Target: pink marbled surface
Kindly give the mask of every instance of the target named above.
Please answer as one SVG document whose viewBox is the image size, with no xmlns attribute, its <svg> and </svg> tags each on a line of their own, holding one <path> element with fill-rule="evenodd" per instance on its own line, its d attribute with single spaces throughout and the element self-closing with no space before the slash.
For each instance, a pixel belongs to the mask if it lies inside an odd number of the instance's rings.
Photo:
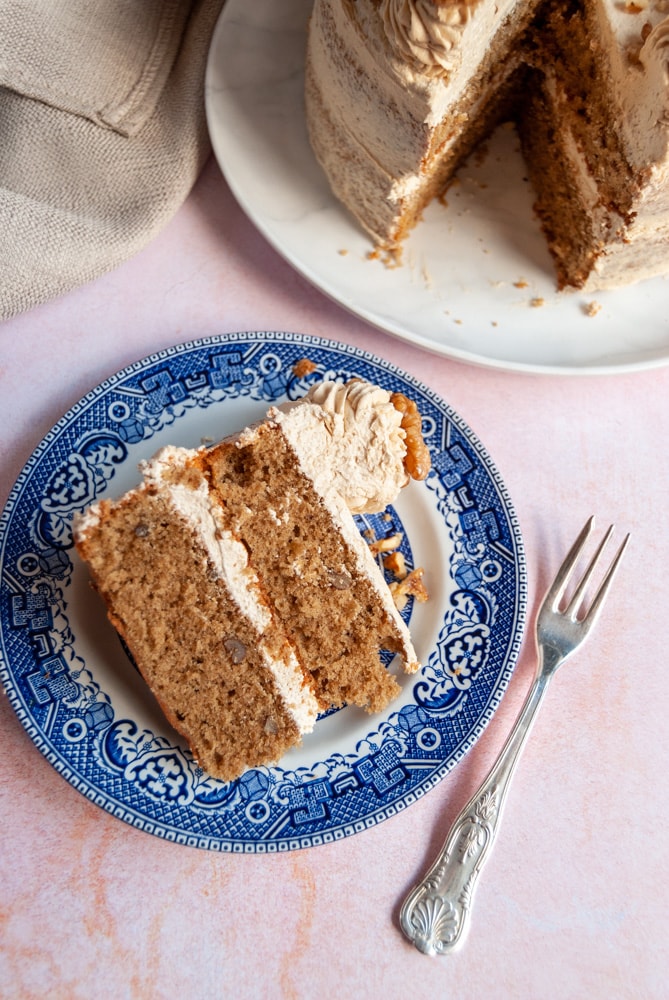
<svg viewBox="0 0 669 1000">
<path fill-rule="evenodd" d="M 34 446 L 69 406 L 104 377 L 154 351 L 197 337 L 241 330 L 277 329 L 316 334 L 365 348 L 394 362 L 444 396 L 482 439 L 508 485 L 526 542 L 531 613 L 569 541 L 590 512 L 632 533 L 632 544 L 596 635 L 555 680 L 516 775 L 497 845 L 478 887 L 472 930 L 463 951 L 445 959 L 426 958 L 406 943 L 398 929 L 398 910 L 404 895 L 430 860 L 449 824 L 489 768 L 518 711 L 533 673 L 533 641 L 527 640 L 513 679 L 496 717 L 469 755 L 436 789 L 400 815 L 343 842 L 281 856 L 224 856 L 166 843 L 105 814 L 67 784 L 36 750 L 0 694 L 0 996 L 26 998 L 318 997 L 581 998 L 663 998 L 669 995 L 669 924 L 666 902 L 669 868 L 668 614 L 669 368 L 606 378 L 519 375 L 452 363 L 374 330 L 320 295 L 275 254 L 238 209 L 213 161 L 170 226 L 136 258 L 96 282 L 0 326 L 0 499 L 3 503 Z"/>
</svg>

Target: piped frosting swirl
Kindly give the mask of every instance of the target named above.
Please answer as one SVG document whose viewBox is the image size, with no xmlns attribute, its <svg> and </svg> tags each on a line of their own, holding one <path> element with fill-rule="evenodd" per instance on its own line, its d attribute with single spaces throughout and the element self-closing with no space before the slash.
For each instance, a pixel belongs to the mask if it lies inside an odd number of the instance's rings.
<svg viewBox="0 0 669 1000">
<path fill-rule="evenodd" d="M 380 511 L 395 500 L 409 478 L 405 466 L 407 449 L 401 414 L 392 403 L 390 393 L 379 387 L 358 379 L 353 379 L 345 384 L 327 381 L 315 385 L 300 403 L 274 411 L 274 419 L 281 423 L 302 465 L 322 493 L 336 491 L 353 513 L 368 513 Z"/>
<path fill-rule="evenodd" d="M 464 29 L 480 0 L 447 0 L 443 3 L 432 0 L 382 0 L 380 10 L 386 36 L 394 49 L 401 58 L 429 77 L 448 77 L 457 65 L 456 57 Z"/>
</svg>

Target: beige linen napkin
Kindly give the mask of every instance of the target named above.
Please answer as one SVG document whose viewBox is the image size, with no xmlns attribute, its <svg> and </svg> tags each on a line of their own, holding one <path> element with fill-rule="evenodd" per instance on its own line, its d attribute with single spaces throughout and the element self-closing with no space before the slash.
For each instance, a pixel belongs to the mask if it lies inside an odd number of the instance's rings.
<svg viewBox="0 0 669 1000">
<path fill-rule="evenodd" d="M 0 319 L 4 319 L 89 280 L 124 261 L 151 240 L 185 199 L 209 152 L 204 105 L 204 71 L 211 37 L 223 0 L 0 0 Z"/>
</svg>

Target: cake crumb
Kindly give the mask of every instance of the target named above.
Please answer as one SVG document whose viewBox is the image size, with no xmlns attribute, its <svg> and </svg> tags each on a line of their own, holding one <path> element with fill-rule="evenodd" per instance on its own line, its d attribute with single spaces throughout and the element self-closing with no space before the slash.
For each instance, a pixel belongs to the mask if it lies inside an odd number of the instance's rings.
<svg viewBox="0 0 669 1000">
<path fill-rule="evenodd" d="M 528 282 L 524 279 L 520 279 L 512 284 L 516 289 L 524 289 L 528 287 Z"/>
<path fill-rule="evenodd" d="M 535 297 L 530 300 L 530 306 L 533 308 L 539 308 L 545 306 L 545 299 L 542 297 Z"/>
<path fill-rule="evenodd" d="M 307 376 L 317 370 L 317 366 L 314 362 L 307 358 L 302 358 L 295 362 L 293 366 L 293 372 L 296 378 L 301 378 Z"/>
<path fill-rule="evenodd" d="M 340 249 L 337 253 L 341 256 L 347 256 L 349 252 L 347 249 Z"/>
<path fill-rule="evenodd" d="M 427 290 L 430 290 L 433 286 L 433 282 L 432 277 L 425 261 L 423 261 L 421 271 L 424 284 Z"/>
<path fill-rule="evenodd" d="M 583 305 L 583 311 L 587 316 L 592 317 L 596 315 L 600 312 L 602 307 L 601 304 L 595 301 L 593 301 Z"/>
<path fill-rule="evenodd" d="M 394 248 L 378 247 L 371 251 L 368 251 L 365 256 L 367 260 L 380 260 L 383 265 L 389 269 L 394 269 L 402 266 L 402 248 L 398 246 Z"/>
</svg>

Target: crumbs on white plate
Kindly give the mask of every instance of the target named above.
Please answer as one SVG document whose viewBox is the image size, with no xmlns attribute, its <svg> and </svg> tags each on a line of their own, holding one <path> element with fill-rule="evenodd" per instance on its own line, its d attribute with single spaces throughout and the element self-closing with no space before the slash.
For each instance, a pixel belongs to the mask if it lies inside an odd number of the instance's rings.
<svg viewBox="0 0 669 1000">
<path fill-rule="evenodd" d="M 601 304 L 595 301 L 593 301 L 584 304 L 582 308 L 585 315 L 590 317 L 594 317 L 600 312 L 602 307 Z"/>
</svg>

